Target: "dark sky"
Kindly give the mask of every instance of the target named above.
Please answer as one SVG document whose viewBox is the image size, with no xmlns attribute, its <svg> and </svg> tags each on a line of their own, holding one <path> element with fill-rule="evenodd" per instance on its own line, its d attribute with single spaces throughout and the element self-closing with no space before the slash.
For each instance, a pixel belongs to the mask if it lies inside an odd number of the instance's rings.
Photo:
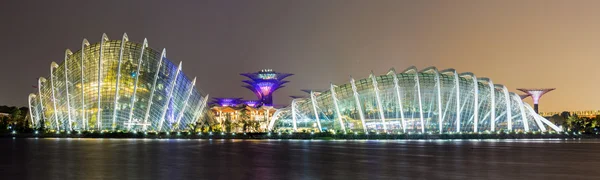
<svg viewBox="0 0 600 180">
<path fill-rule="evenodd" d="M 578 110 L 600 109 L 599 83 L 600 47 L 600 1 L 446 1 L 366 1 L 332 0 L 310 1 L 306 0 L 240 1 L 217 0 L 211 1 L 34 1 L 2 0 L 0 4 L 0 51 L 1 55 L 0 85 L 0 104 L 23 106 L 27 104 L 27 95 L 36 90 L 31 87 L 39 76 L 48 76 L 51 61 L 62 63 L 65 49 L 79 50 L 83 37 L 93 43 L 98 42 L 104 32 L 112 39 L 120 39 L 125 31 L 132 41 L 142 42 L 145 36 L 154 49 L 166 48 L 168 58 L 174 62 L 183 61 L 183 70 L 189 77 L 198 76 L 198 86 L 213 97 L 236 96 L 255 98 L 252 93 L 242 87 L 240 72 L 251 72 L 266 68 L 297 74 L 289 78 L 291 82 L 287 87 L 278 91 L 274 97 L 277 104 L 289 104 L 288 95 L 303 95 L 300 89 L 328 89 L 330 81 L 337 84 L 347 83 L 350 77 L 365 78 L 372 71 L 381 75 L 394 66 L 399 72 L 412 65 L 422 69 L 428 66 L 436 66 L 440 69 L 454 68 L 461 72 L 473 72 L 479 77 L 490 77 L 494 83 L 506 85 L 511 91 L 524 87 L 557 87 L 556 91 L 547 94 L 541 101 L 540 111 Z"/>
</svg>

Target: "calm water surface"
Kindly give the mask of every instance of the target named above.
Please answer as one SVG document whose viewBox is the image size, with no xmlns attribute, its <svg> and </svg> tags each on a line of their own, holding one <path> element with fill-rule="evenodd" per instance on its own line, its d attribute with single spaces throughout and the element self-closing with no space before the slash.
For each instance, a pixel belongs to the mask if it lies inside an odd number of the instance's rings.
<svg viewBox="0 0 600 180">
<path fill-rule="evenodd" d="M 154 140 L 132 139 L 14 139 L 0 139 L 0 179 L 183 179 L 600 179 L 600 140 L 448 140 L 347 140 L 329 141 L 307 140 Z"/>
</svg>

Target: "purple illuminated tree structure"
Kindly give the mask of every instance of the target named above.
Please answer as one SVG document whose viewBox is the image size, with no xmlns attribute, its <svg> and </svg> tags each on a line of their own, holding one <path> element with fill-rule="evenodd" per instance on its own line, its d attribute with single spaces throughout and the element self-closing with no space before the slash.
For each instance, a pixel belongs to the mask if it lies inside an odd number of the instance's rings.
<svg viewBox="0 0 600 180">
<path fill-rule="evenodd" d="M 551 91 L 555 90 L 555 88 L 551 88 L 533 89 L 528 89 L 522 88 L 520 89 L 516 89 L 518 90 L 526 93 L 532 97 L 534 104 L 534 110 L 536 113 L 540 113 L 538 112 L 539 104 L 538 106 L 540 98 L 545 94 Z"/>
<path fill-rule="evenodd" d="M 260 100 L 246 100 L 242 101 L 248 106 L 255 107 L 259 106 L 261 104 Z"/>
<path fill-rule="evenodd" d="M 277 72 L 270 69 L 265 69 L 258 72 L 250 73 L 245 73 L 239 74 L 248 78 L 251 79 L 242 81 L 248 85 L 242 86 L 253 91 L 258 98 L 262 103 L 263 105 L 268 106 L 273 106 L 272 93 L 277 90 L 281 88 L 285 87 L 284 84 L 290 82 L 282 80 L 294 74 L 281 73 Z"/>
<path fill-rule="evenodd" d="M 228 106 L 230 107 L 240 105 L 238 104 L 242 103 L 242 98 L 213 98 L 212 104 L 215 104 L 224 107 L 224 106 Z"/>
</svg>

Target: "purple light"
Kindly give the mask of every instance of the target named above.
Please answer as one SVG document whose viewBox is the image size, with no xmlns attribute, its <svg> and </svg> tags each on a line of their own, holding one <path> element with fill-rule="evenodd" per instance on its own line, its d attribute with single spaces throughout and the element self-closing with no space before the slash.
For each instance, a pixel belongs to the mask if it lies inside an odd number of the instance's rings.
<svg viewBox="0 0 600 180">
<path fill-rule="evenodd" d="M 230 106 L 236 106 L 241 103 L 240 102 L 242 98 L 214 98 L 213 102 L 211 103 L 221 106 L 225 107 Z"/>
<path fill-rule="evenodd" d="M 247 100 L 244 102 L 247 106 L 256 107 L 256 105 L 257 105 L 261 102 L 258 100 Z"/>
<path fill-rule="evenodd" d="M 291 76 L 292 74 L 279 73 L 274 71 L 270 69 L 266 69 L 258 72 L 252 73 L 246 73 L 240 74 L 247 77 L 251 80 L 244 80 L 243 82 L 247 84 L 245 87 L 253 91 L 262 104 L 269 106 L 273 105 L 272 97 L 272 93 L 278 89 L 285 86 L 282 85 L 290 81 L 282 81 L 287 77 Z"/>
<path fill-rule="evenodd" d="M 261 82 L 257 83 L 257 85 L 259 88 L 262 94 L 270 94 L 272 93 L 272 89 L 275 84 L 271 82 Z"/>
</svg>

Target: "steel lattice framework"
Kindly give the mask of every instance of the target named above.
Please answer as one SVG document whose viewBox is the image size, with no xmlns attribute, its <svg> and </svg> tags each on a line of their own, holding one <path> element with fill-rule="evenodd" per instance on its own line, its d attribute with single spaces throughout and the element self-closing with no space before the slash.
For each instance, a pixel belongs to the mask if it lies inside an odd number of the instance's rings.
<svg viewBox="0 0 600 180">
<path fill-rule="evenodd" d="M 400 73 L 396 73 L 392 68 L 386 75 L 375 76 L 372 72 L 369 78 L 357 80 L 351 78 L 350 83 L 337 86 L 332 83 L 328 91 L 310 93 L 310 97 L 294 99 L 289 107 L 277 110 L 269 124 L 269 130 L 285 131 L 289 130 L 294 131 L 305 130 L 318 132 L 328 130 L 361 132 L 406 133 L 448 133 L 471 132 L 520 131 L 547 131 L 547 127 L 555 131 L 563 131 L 539 115 L 515 93 L 509 92 L 505 86 L 498 84 L 494 84 L 489 78 L 479 78 L 471 73 L 458 73 L 453 69 L 438 71 L 434 66 L 419 71 L 413 66 Z"/>
<path fill-rule="evenodd" d="M 100 42 L 92 45 L 84 38 L 81 49 L 74 53 L 67 49 L 62 64 L 51 62 L 49 78 L 40 77 L 38 83 L 38 92 L 29 95 L 30 116 L 33 127 L 59 131 L 86 130 L 111 131 L 188 131 L 206 109 L 208 95 L 196 88 L 196 78 L 189 80 L 182 71 L 182 64 L 176 65 L 167 59 L 165 49 L 160 52 L 149 48 L 146 38 L 142 44 L 129 41 L 128 36 L 124 34 L 122 40 L 110 40 L 104 33 Z"/>
</svg>

